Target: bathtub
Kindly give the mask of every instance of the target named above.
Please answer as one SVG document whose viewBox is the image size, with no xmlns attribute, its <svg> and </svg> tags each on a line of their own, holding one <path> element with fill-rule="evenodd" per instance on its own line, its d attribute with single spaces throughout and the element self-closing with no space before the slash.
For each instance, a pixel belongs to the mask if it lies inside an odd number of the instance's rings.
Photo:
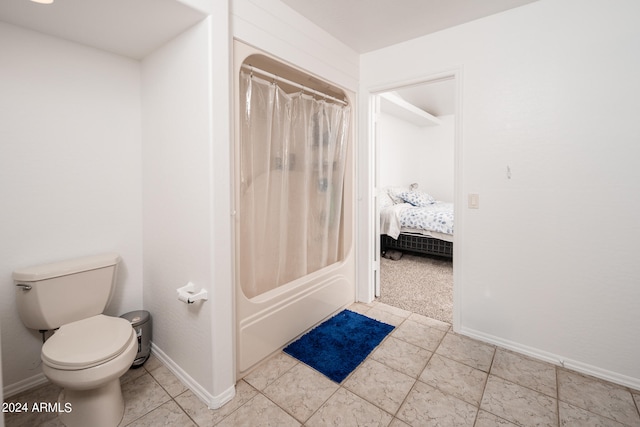
<svg viewBox="0 0 640 427">
<path fill-rule="evenodd" d="M 256 292 L 243 289 L 242 279 L 247 257 L 242 248 L 247 246 L 248 237 L 241 234 L 240 219 L 244 213 L 240 189 L 240 152 L 239 145 L 241 101 L 237 101 L 235 115 L 234 168 L 235 248 L 234 253 L 235 275 L 235 302 L 236 370 L 237 379 L 242 378 L 260 363 L 314 326 L 352 303 L 355 298 L 355 267 L 354 242 L 355 198 L 354 137 L 353 126 L 355 113 L 352 108 L 345 166 L 339 238 L 339 255 L 336 262 L 264 292 Z M 240 69 L 248 59 L 253 63 L 289 79 L 318 80 L 316 76 L 311 76 L 278 61 L 261 51 L 237 41 L 234 45 L 235 100 L 240 99 Z M 332 86 L 333 94 L 340 93 L 353 104 L 354 94 Z"/>
</svg>

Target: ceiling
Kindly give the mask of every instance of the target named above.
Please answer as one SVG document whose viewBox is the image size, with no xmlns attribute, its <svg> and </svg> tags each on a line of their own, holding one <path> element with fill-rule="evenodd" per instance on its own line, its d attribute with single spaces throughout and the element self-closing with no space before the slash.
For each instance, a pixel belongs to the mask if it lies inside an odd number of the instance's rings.
<svg viewBox="0 0 640 427">
<path fill-rule="evenodd" d="M 190 8 L 181 1 L 171 0 L 57 0 L 51 5 L 42 5 L 26 0 L 0 0 L 0 20 L 5 22 L 135 59 L 141 59 L 186 29 L 205 17 L 204 13 Z M 287 0 L 280 0 L 359 53 L 363 53 L 388 46 L 523 5 L 537 0 Z M 406 100 L 436 116 L 453 113 L 454 82 L 450 81 L 399 89 L 397 93 Z"/>
<path fill-rule="evenodd" d="M 538 0 L 321 0 L 280 0 L 360 54 L 383 48 L 448 28 L 531 3 Z M 454 102 L 455 80 L 450 80 L 398 89 L 394 91 L 405 100 L 435 116 L 454 114 Z"/>
<path fill-rule="evenodd" d="M 206 16 L 203 12 L 197 11 L 176 0 L 58 0 L 51 4 L 39 4 L 26 0 L 0 0 L 0 20 L 12 24 L 128 57 L 136 59 L 142 58 Z"/>
<path fill-rule="evenodd" d="M 446 115 L 454 114 L 455 110 L 455 79 L 450 79 L 429 83 L 396 89 L 394 92 L 406 101 L 436 117 Z"/>
<path fill-rule="evenodd" d="M 321 0 L 280 0 L 360 54 L 385 47 L 458 25 L 527 4 L 538 0 Z"/>
</svg>

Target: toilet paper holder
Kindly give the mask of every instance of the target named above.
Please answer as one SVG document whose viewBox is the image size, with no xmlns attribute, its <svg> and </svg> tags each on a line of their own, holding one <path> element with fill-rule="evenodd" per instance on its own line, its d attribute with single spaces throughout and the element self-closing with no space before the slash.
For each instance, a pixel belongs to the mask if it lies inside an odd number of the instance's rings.
<svg viewBox="0 0 640 427">
<path fill-rule="evenodd" d="M 188 304 L 191 304 L 199 300 L 208 300 L 208 293 L 203 287 L 199 292 L 195 293 L 195 286 L 192 282 L 188 282 L 188 284 L 182 287 L 177 289 L 178 298 L 179 300 Z"/>
</svg>

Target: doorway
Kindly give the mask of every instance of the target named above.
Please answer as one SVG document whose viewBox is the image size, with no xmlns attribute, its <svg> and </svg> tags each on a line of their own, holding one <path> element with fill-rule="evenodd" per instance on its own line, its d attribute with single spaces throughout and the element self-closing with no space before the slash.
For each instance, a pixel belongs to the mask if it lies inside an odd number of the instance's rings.
<svg viewBox="0 0 640 427">
<path fill-rule="evenodd" d="M 370 138 L 373 155 L 372 192 L 374 196 L 372 237 L 374 261 L 373 293 L 379 301 L 456 325 L 459 312 L 455 297 L 456 267 L 460 260 L 460 229 L 455 208 L 462 208 L 460 183 L 461 159 L 461 120 L 459 72 L 453 71 L 410 82 L 401 82 L 371 92 L 372 124 Z M 424 231 L 422 219 L 417 226 L 402 227 L 400 237 L 389 232 L 389 221 L 380 217 L 381 212 L 394 211 L 396 217 L 413 215 L 404 212 L 403 204 L 412 208 L 414 200 L 403 200 L 400 193 L 411 196 L 430 197 L 434 203 L 428 209 L 450 205 L 451 230 Z M 447 242 L 450 255 L 442 257 L 438 248 L 435 253 L 421 243 L 405 245 L 406 241 L 421 240 L 424 233 L 437 244 Z M 398 249 L 393 242 L 390 250 L 385 244 L 391 240 L 384 234 L 391 234 L 399 243 Z M 385 259 L 381 254 L 386 249 Z"/>
</svg>

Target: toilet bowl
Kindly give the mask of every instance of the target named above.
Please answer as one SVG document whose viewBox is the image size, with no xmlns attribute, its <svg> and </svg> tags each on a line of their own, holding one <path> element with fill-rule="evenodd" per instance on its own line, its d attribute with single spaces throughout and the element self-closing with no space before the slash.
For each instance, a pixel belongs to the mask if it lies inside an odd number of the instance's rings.
<svg viewBox="0 0 640 427">
<path fill-rule="evenodd" d="M 125 407 L 119 379 L 131 366 L 138 352 L 138 340 L 130 322 L 122 318 L 102 315 L 112 296 L 116 281 L 116 272 L 120 257 L 114 253 L 107 253 L 18 269 L 12 273 L 16 289 L 16 303 L 21 320 L 27 328 L 43 331 L 48 330 L 56 332 L 43 344 L 41 353 L 43 374 L 53 383 L 63 388 L 58 399 L 59 418 L 67 427 L 116 427 L 122 419 Z"/>
<path fill-rule="evenodd" d="M 119 425 L 124 413 L 124 401 L 121 391 L 119 379 L 130 367 L 137 353 L 137 339 L 134 331 L 129 322 L 124 319 L 100 315 L 63 325 L 42 347 L 43 373 L 53 383 L 63 388 L 58 400 L 58 407 L 62 409 L 59 415 L 61 421 L 68 427 L 83 426 L 109 427 Z"/>
</svg>

